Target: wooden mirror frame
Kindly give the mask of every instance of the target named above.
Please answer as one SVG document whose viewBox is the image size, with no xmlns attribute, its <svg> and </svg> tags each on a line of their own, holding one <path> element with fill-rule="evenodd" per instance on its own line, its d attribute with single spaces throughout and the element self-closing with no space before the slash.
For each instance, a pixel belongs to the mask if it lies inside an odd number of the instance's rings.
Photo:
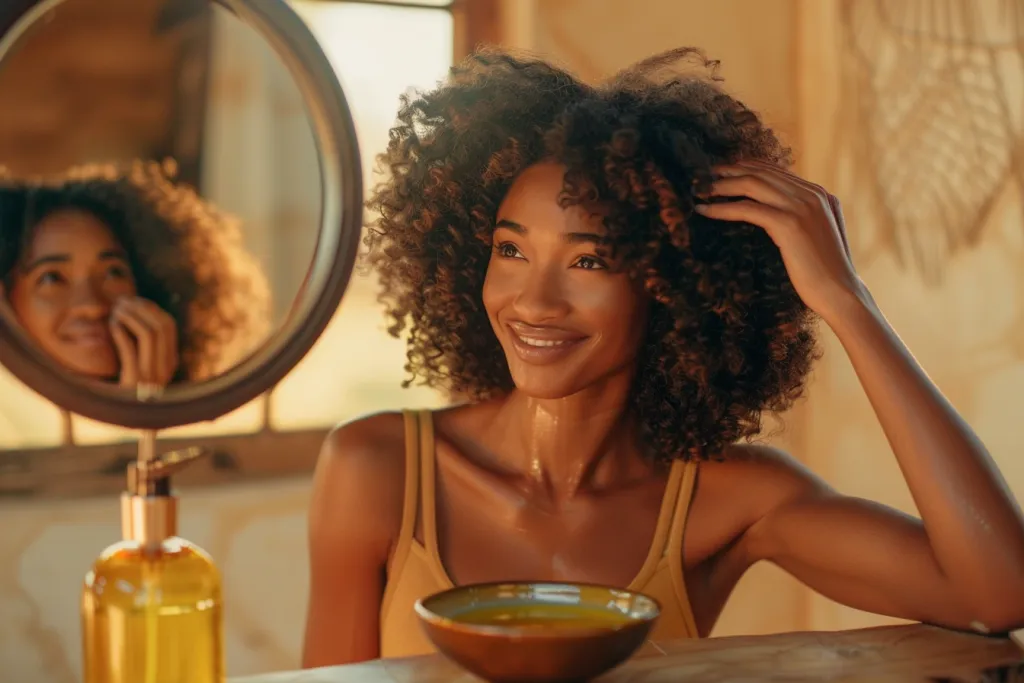
<svg viewBox="0 0 1024 683">
<path fill-rule="evenodd" d="M 359 247 L 363 209 L 362 170 L 352 114 L 334 71 L 316 39 L 297 14 L 282 0 L 208 0 L 227 9 L 262 36 L 288 68 L 302 94 L 318 149 L 323 197 L 320 229 L 313 261 L 286 322 L 255 353 L 224 374 L 198 384 L 171 386 L 157 399 L 143 400 L 123 389 L 97 384 L 61 370 L 32 342 L 5 303 L 0 310 L 0 363 L 22 382 L 59 407 L 89 419 L 133 429 L 159 430 L 218 418 L 246 404 L 277 384 L 302 360 L 322 334 L 339 305 L 350 279 Z M 22 31 L 66 0 L 3 0 L 0 4 L 0 61 Z"/>
</svg>

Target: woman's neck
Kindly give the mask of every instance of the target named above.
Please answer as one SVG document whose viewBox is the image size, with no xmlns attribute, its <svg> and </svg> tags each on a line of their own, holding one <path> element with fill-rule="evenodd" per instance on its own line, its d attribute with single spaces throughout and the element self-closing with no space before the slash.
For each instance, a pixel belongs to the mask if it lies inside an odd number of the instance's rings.
<svg viewBox="0 0 1024 683">
<path fill-rule="evenodd" d="M 491 424 L 491 440 L 507 465 L 521 472 L 536 494 L 547 496 L 554 502 L 569 500 L 584 490 L 605 488 L 611 483 L 633 478 L 651 469 L 641 450 L 636 424 L 628 410 L 631 377 L 625 374 L 613 377 L 571 396 L 555 399 L 537 399 L 515 391 L 505 399 Z"/>
</svg>

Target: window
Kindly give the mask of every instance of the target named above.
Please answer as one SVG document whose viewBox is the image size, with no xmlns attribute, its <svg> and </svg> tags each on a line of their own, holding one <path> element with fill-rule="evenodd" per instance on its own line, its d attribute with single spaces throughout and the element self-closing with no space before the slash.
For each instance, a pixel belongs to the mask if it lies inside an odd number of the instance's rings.
<svg viewBox="0 0 1024 683">
<path fill-rule="evenodd" d="M 403 389 L 405 344 L 388 336 L 372 277 L 356 275 L 329 327 L 304 361 L 267 395 L 214 422 L 192 425 L 161 433 L 169 448 L 179 438 L 189 443 L 210 443 L 223 457 L 212 464 L 210 471 L 223 470 L 219 476 L 197 475 L 182 478 L 195 482 L 307 471 L 316 458 L 316 450 L 326 431 L 339 421 L 377 410 L 441 405 L 444 398 L 425 387 Z M 413 88 L 430 88 L 443 78 L 453 59 L 456 20 L 449 2 L 442 0 L 395 1 L 289 0 L 311 29 L 338 73 L 354 116 L 363 162 L 364 183 L 368 189 L 375 183 L 375 157 L 385 147 L 401 94 Z M 123 484 L 123 461 L 133 456 L 134 433 L 74 416 L 70 418 L 0 369 L 0 393 L 12 410 L 0 413 L 0 493 L 96 493 L 114 490 Z M 54 486 L 43 470 L 78 479 L 73 485 Z"/>
<path fill-rule="evenodd" d="M 428 88 L 443 78 L 452 61 L 453 17 L 438 1 L 419 3 L 430 7 L 388 6 L 381 4 L 293 0 L 292 4 L 313 29 L 338 74 L 354 114 L 364 168 L 364 184 L 368 189 L 374 184 L 374 157 L 386 146 L 388 131 L 395 119 L 399 96 L 411 87 Z M 404 343 L 389 336 L 383 328 L 382 312 L 376 301 L 376 287 L 371 279 L 356 275 L 336 316 L 310 355 L 273 391 L 270 412 L 273 426 L 278 429 L 320 427 L 362 413 L 400 406 L 427 407 L 439 403 L 436 393 L 422 388 L 400 389 L 405 359 Z"/>
</svg>

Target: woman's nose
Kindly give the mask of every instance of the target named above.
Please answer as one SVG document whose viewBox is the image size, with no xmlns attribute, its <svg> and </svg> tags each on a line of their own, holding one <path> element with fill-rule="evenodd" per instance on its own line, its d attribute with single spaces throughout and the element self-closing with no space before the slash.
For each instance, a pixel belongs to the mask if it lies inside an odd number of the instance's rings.
<svg viewBox="0 0 1024 683">
<path fill-rule="evenodd" d="M 571 308 L 561 278 L 554 268 L 531 268 L 525 275 L 512 305 L 521 321 L 530 324 L 538 324 L 557 320 L 565 316 Z"/>
<path fill-rule="evenodd" d="M 109 314 L 112 304 L 101 289 L 91 282 L 84 281 L 76 284 L 72 289 L 72 294 L 70 302 L 70 307 L 73 313 L 80 316 L 97 319 L 105 317 Z"/>
</svg>

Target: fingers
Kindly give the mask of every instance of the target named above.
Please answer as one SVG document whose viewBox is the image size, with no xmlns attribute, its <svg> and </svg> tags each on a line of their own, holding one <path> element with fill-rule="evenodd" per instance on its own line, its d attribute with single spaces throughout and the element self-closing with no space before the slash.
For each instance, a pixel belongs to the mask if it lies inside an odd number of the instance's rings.
<svg viewBox="0 0 1024 683">
<path fill-rule="evenodd" d="M 811 189 L 818 189 L 823 191 L 823 189 L 789 170 L 779 165 L 760 160 L 752 159 L 739 161 L 734 165 L 754 169 L 783 177 L 793 182 Z"/>
<path fill-rule="evenodd" d="M 115 341 L 122 363 L 122 377 L 126 368 L 135 367 L 135 381 L 167 386 L 178 367 L 177 327 L 171 316 L 151 302 L 138 298 L 127 298 L 117 301 L 112 316 L 112 329 L 115 335 Z"/>
<path fill-rule="evenodd" d="M 803 178 L 779 166 L 758 160 L 748 160 L 721 167 L 722 175 L 741 175 L 745 173 L 753 173 L 767 181 L 793 189 L 805 200 L 812 197 L 833 212 L 839 222 L 841 213 L 837 198 L 822 187 Z M 716 168 L 716 174 L 720 170 Z"/>
<path fill-rule="evenodd" d="M 828 201 L 829 194 L 821 188 L 778 167 L 762 162 L 744 161 L 733 164 L 717 166 L 713 169 L 715 176 L 763 195 L 767 194 L 765 188 L 773 188 L 776 201 L 775 205 L 784 201 L 786 207 L 791 207 L 812 205 L 818 208 L 830 208 Z M 744 195 L 759 201 L 767 201 L 757 196 L 744 193 Z M 734 183 L 734 179 L 747 179 L 745 184 Z M 718 179 L 713 186 L 724 181 Z"/>
<path fill-rule="evenodd" d="M 851 254 L 839 200 L 823 188 L 800 177 L 776 165 L 757 160 L 747 160 L 715 167 L 713 171 L 717 179 L 712 184 L 709 194 L 704 196 L 745 197 L 778 209 L 802 215 L 809 210 L 817 212 L 823 210 L 831 214 L 839 231 L 841 243 L 848 259 Z M 712 215 L 701 211 L 705 215 Z"/>
<path fill-rule="evenodd" d="M 153 303 L 142 299 L 134 299 L 135 313 L 144 324 L 151 335 L 152 345 L 154 382 L 165 386 L 174 375 L 178 363 L 177 354 L 177 333 L 176 326 L 172 317 Z"/>
<path fill-rule="evenodd" d="M 112 337 L 119 360 L 120 366 L 120 385 L 127 388 L 135 388 L 140 380 L 139 376 L 138 355 L 134 341 L 117 317 L 112 316 L 109 324 Z"/>
<path fill-rule="evenodd" d="M 758 160 L 746 160 L 739 163 L 735 166 L 757 169 L 767 174 L 782 178 L 812 193 L 827 206 L 835 220 L 842 245 L 848 259 L 853 259 L 845 226 L 845 222 L 838 197 L 829 193 L 826 189 L 799 176 L 779 166 Z"/>
<path fill-rule="evenodd" d="M 721 177 L 711 184 L 708 196 L 731 197 L 746 197 L 779 209 L 788 209 L 793 205 L 794 201 L 784 188 L 770 179 L 750 174 L 738 174 Z"/>
<path fill-rule="evenodd" d="M 118 302 L 115 306 L 112 316 L 116 326 L 129 334 L 132 340 L 133 362 L 137 371 L 136 382 L 156 383 L 154 368 L 154 345 L 152 334 L 144 321 L 140 320 L 136 312 L 136 307 L 129 298 Z M 126 358 L 122 355 L 122 364 Z"/>
<path fill-rule="evenodd" d="M 777 231 L 795 228 L 796 221 L 791 213 L 779 208 L 751 199 L 746 199 L 734 202 L 715 204 L 700 204 L 695 206 L 695 210 L 703 216 L 717 220 L 744 222 L 761 227 L 774 239 L 774 235 Z"/>
</svg>

